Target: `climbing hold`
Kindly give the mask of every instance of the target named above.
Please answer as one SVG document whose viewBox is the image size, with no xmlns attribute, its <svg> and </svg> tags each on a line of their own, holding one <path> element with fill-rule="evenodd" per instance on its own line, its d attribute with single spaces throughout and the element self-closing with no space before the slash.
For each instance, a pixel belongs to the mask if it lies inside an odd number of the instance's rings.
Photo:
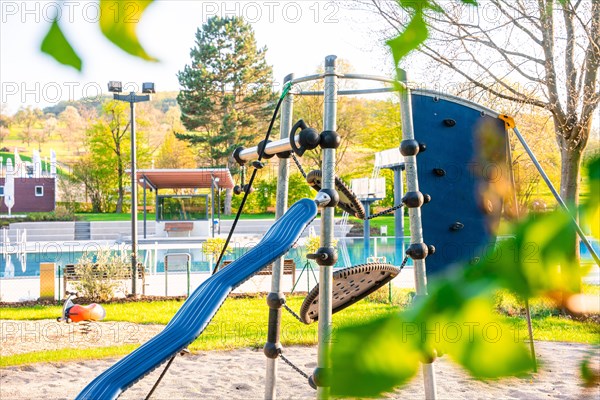
<svg viewBox="0 0 600 400">
<path fill-rule="evenodd" d="M 456 125 L 456 121 L 452 119 L 444 119 L 444 124 L 449 127 L 454 127 Z"/>
<path fill-rule="evenodd" d="M 460 230 L 464 228 L 464 224 L 460 222 L 455 222 L 450 226 L 450 230 L 456 231 Z"/>
<path fill-rule="evenodd" d="M 438 168 L 434 168 L 433 171 L 436 176 L 441 177 L 445 176 L 446 175 L 446 171 L 444 169 Z"/>
</svg>

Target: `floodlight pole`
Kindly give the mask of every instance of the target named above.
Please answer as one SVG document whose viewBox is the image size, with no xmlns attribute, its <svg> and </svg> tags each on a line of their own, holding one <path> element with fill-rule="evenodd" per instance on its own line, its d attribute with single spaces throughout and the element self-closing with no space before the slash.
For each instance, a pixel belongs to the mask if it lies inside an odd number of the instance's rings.
<svg viewBox="0 0 600 400">
<path fill-rule="evenodd" d="M 131 120 L 130 125 L 131 123 L 131 230 L 132 242 L 131 246 L 132 278 L 132 295 L 137 297 L 137 277 L 138 273 L 137 268 L 137 247 L 138 241 L 137 222 L 137 185 L 136 154 L 135 110 L 135 103 L 149 101 L 150 99 L 150 95 L 136 95 L 134 91 L 128 95 L 114 94 L 114 99 L 116 100 L 129 102 L 130 106 Z"/>
</svg>

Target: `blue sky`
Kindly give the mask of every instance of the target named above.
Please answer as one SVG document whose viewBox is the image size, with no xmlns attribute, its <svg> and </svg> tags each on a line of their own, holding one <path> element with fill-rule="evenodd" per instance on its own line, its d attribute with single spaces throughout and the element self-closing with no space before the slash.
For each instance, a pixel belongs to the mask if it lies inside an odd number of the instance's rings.
<svg viewBox="0 0 600 400">
<path fill-rule="evenodd" d="M 312 73 L 323 62 L 325 55 L 334 54 L 349 61 L 357 72 L 369 74 L 390 74 L 391 61 L 383 45 L 372 32 L 372 16 L 360 10 L 354 10 L 332 1 L 237 1 L 163 0 L 155 1 L 146 11 L 138 27 L 138 34 L 143 45 L 150 54 L 160 59 L 160 63 L 148 63 L 128 55 L 103 38 L 97 23 L 98 7 L 96 1 L 65 1 L 60 12 L 60 26 L 84 61 L 84 68 L 81 73 L 59 64 L 39 51 L 39 46 L 60 3 L 55 1 L 17 1 L 1 0 L 0 65 L 1 101 L 7 104 L 9 113 L 14 113 L 22 105 L 44 107 L 61 101 L 106 93 L 106 84 L 110 79 L 139 84 L 146 81 L 155 82 L 158 91 L 178 91 L 176 74 L 189 60 L 189 50 L 193 45 L 196 29 L 212 15 L 241 15 L 253 25 L 259 45 L 268 47 L 267 60 L 274 68 L 274 77 L 279 83 L 290 71 L 300 76 Z"/>
</svg>

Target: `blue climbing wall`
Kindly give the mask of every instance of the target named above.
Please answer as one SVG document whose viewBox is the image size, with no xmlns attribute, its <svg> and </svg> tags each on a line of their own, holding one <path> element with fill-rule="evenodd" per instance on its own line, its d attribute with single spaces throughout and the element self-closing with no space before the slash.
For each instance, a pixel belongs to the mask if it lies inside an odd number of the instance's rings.
<svg viewBox="0 0 600 400">
<path fill-rule="evenodd" d="M 413 92 L 412 103 L 415 137 L 417 141 L 426 145 L 426 150 L 417 155 L 417 164 L 420 192 L 431 195 L 431 202 L 422 206 L 422 221 L 425 244 L 436 246 L 436 252 L 426 258 L 427 274 L 434 275 L 454 263 L 476 261 L 496 239 L 496 233 L 508 184 L 506 140 L 507 136 L 503 120 L 486 114 L 483 109 L 451 97 L 433 97 Z"/>
</svg>

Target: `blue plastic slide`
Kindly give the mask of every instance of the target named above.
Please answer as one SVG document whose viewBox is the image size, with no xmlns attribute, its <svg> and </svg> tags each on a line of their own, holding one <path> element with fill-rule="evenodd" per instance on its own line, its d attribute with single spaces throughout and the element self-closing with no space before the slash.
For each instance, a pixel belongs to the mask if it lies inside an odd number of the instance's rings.
<svg viewBox="0 0 600 400">
<path fill-rule="evenodd" d="M 302 199 L 293 205 L 268 231 L 258 245 L 201 284 L 189 297 L 162 332 L 150 340 L 97 377 L 83 389 L 76 399 L 115 399 L 125 390 L 192 343 L 205 329 L 231 291 L 287 252 L 292 245 L 297 241 L 305 228 L 317 215 L 317 208 L 314 200 Z"/>
</svg>

